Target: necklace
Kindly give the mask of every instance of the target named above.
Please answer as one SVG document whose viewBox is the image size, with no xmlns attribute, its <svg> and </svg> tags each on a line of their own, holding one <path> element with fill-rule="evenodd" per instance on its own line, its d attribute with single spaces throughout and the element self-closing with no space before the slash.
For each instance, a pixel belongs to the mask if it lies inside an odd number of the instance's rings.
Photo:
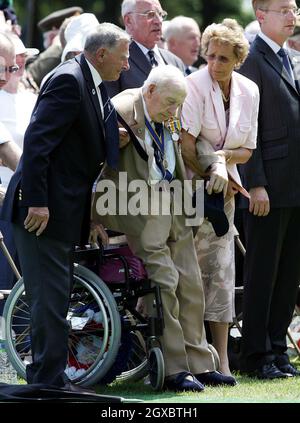
<svg viewBox="0 0 300 423">
<path fill-rule="evenodd" d="M 222 98 L 225 103 L 229 102 L 230 98 L 230 95 L 228 95 L 227 99 L 223 92 L 221 88 L 221 92 Z"/>
</svg>

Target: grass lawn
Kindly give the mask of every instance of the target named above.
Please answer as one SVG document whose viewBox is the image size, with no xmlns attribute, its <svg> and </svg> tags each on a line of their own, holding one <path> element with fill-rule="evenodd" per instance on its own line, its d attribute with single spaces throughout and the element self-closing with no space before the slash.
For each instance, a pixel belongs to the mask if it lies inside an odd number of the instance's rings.
<svg viewBox="0 0 300 423">
<path fill-rule="evenodd" d="M 204 392 L 198 393 L 176 393 L 169 391 L 155 392 L 149 385 L 145 385 L 142 381 L 132 383 L 125 381 L 117 381 L 107 386 L 96 385 L 94 388 L 98 394 L 118 396 L 128 399 L 136 399 L 141 400 L 147 403 L 204 403 L 208 404 L 215 403 L 231 404 L 238 403 L 300 403 L 300 377 L 267 381 L 264 381 L 239 375 L 238 373 L 234 373 L 238 383 L 235 387 L 206 387 Z M 300 369 L 300 359 L 293 363 Z M 20 384 L 26 383 L 23 379 L 19 379 Z"/>
<path fill-rule="evenodd" d="M 236 387 L 206 387 L 204 392 L 200 393 L 175 393 L 170 391 L 154 392 L 151 387 L 143 384 L 143 382 L 132 383 L 124 382 L 115 382 L 107 387 L 102 387 L 98 386 L 96 389 L 99 394 L 114 395 L 120 396 L 128 399 L 133 398 L 139 399 L 149 403 L 218 403 L 300 403 L 300 377 L 286 379 L 267 381 L 261 381 L 257 379 L 249 378 L 235 374 L 238 384 Z"/>
</svg>

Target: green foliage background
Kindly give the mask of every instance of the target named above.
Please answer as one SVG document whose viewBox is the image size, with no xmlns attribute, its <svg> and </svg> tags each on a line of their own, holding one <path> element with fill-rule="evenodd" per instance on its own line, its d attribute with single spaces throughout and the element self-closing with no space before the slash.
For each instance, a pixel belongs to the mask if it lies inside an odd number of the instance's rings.
<svg viewBox="0 0 300 423">
<path fill-rule="evenodd" d="M 14 0 L 13 4 L 19 18 L 19 22 L 22 26 L 24 30 L 24 39 L 32 45 L 40 45 L 41 39 L 41 35 L 36 27 L 36 23 L 41 19 L 53 11 L 76 5 L 81 6 L 85 11 L 94 13 L 100 21 L 108 21 L 122 26 L 122 21 L 120 15 L 120 7 L 122 0 L 22 0 Z M 183 15 L 192 17 L 197 20 L 202 31 L 208 25 L 214 22 L 219 22 L 225 17 L 232 17 L 237 19 L 240 24 L 244 26 L 255 18 L 252 10 L 245 10 L 243 7 L 243 0 L 161 0 L 161 5 L 168 13 L 168 20 L 177 15 Z M 300 5 L 300 0 L 296 0 L 299 7 Z M 28 30 L 32 27 L 32 31 Z"/>
<path fill-rule="evenodd" d="M 54 11 L 59 9 L 76 5 L 81 6 L 85 11 L 94 13 L 100 21 L 109 21 L 121 25 L 120 12 L 120 5 L 123 0 L 27 0 L 14 0 L 14 7 L 18 15 L 20 24 L 24 27 L 25 33 L 27 25 L 30 25 L 30 21 L 35 23 L 45 16 Z M 252 12 L 244 12 L 242 9 L 242 0 L 161 0 L 162 7 L 167 11 L 170 19 L 179 14 L 192 17 L 196 19 L 203 30 L 211 22 L 217 22 L 226 17 L 235 17 L 243 26 L 254 18 Z M 34 33 L 34 39 L 35 41 L 39 33 Z"/>
</svg>

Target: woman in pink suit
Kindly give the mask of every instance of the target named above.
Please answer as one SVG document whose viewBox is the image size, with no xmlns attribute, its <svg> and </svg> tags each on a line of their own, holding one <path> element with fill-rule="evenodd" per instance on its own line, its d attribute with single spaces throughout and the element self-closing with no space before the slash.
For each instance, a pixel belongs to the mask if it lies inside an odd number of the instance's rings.
<svg viewBox="0 0 300 423">
<path fill-rule="evenodd" d="M 257 85 L 247 78 L 233 71 L 244 62 L 248 53 L 249 45 L 243 34 L 243 30 L 234 19 L 226 19 L 220 24 L 213 24 L 207 27 L 202 36 L 202 51 L 205 55 L 207 60 L 207 66 L 192 74 L 187 77 L 188 87 L 188 94 L 182 109 L 183 135 L 182 153 L 187 167 L 195 174 L 199 174 L 196 151 L 201 151 L 201 144 L 206 144 L 218 155 L 220 163 L 225 163 L 229 178 L 228 186 L 210 183 L 208 192 L 225 190 L 224 209 L 229 222 L 229 230 L 227 234 L 221 237 L 217 237 L 210 222 L 205 220 L 199 229 L 195 239 L 195 243 L 204 284 L 206 304 L 205 319 L 209 322 L 214 346 L 218 351 L 220 359 L 220 371 L 227 375 L 231 374 L 229 367 L 227 351 L 228 325 L 232 320 L 234 313 L 234 287 L 235 275 L 234 252 L 234 194 L 238 191 L 232 180 L 241 184 L 236 165 L 247 162 L 256 146 L 257 126 L 257 119 L 259 103 L 259 93 Z"/>
</svg>

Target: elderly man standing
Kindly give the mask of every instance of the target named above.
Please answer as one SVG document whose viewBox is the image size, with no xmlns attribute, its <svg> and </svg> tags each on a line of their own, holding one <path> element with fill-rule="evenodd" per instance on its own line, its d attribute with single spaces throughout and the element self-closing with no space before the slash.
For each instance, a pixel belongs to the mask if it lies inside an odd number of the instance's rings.
<svg viewBox="0 0 300 423">
<path fill-rule="evenodd" d="M 164 34 L 164 38 L 167 42 L 168 50 L 180 58 L 181 58 L 185 66 L 185 73 L 188 75 L 197 70 L 197 68 L 192 66 L 198 59 L 200 48 L 200 43 L 201 35 L 199 27 L 196 21 L 192 18 L 184 16 L 177 16 L 170 21 Z"/>
<path fill-rule="evenodd" d="M 186 178 L 184 167 L 178 144 L 178 135 L 170 123 L 186 97 L 186 82 L 182 73 L 175 67 L 169 65 L 153 68 L 142 88 L 127 90 L 114 97 L 113 102 L 118 112 L 132 130 L 130 142 L 120 150 L 120 172 L 127 172 L 128 184 L 144 181 L 147 189 L 142 203 L 152 202 L 147 212 L 136 215 L 129 208 L 127 216 L 120 213 L 105 216 L 106 227 L 125 233 L 130 247 L 134 253 L 144 261 L 150 279 L 161 288 L 163 311 L 165 326 L 161 340 L 166 369 L 165 388 L 177 391 L 189 390 L 202 391 L 205 384 L 217 385 L 228 383 L 229 378 L 216 371 L 212 354 L 208 347 L 203 324 L 204 302 L 202 282 L 193 241 L 192 227 L 186 225 L 186 215 L 173 212 L 176 206 L 175 195 L 164 199 L 164 187 L 161 192 L 161 202 L 169 208 L 165 214 L 161 211 L 153 213 L 152 191 L 160 192 L 156 183 L 174 180 L 182 183 Z M 116 178 L 111 178 L 116 182 L 120 195 L 122 190 Z M 132 200 L 132 195 L 128 194 L 128 208 Z M 93 213 L 102 211 L 97 209 L 99 198 Z M 151 314 L 151 308 L 147 301 L 147 310 Z M 212 161 L 218 158 L 208 157 Z M 120 200 L 123 210 L 125 205 Z"/>
<path fill-rule="evenodd" d="M 181 60 L 172 53 L 166 50 L 158 48 L 157 44 L 162 36 L 162 21 L 167 18 L 167 14 L 162 8 L 159 0 L 123 0 L 121 12 L 125 27 L 132 40 L 129 50 L 130 54 L 129 63 L 130 67 L 129 71 L 121 74 L 119 80 L 105 84 L 111 97 L 126 89 L 141 87 L 153 67 L 163 64 L 170 64 L 176 66 L 184 73 L 184 66 Z"/>
<path fill-rule="evenodd" d="M 106 110 L 109 103 L 102 81 L 117 79 L 121 71 L 128 68 L 128 57 L 129 37 L 127 33 L 113 24 L 103 23 L 94 29 L 86 40 L 84 53 L 61 65 L 45 83 L 40 94 L 24 139 L 24 151 L 19 165 L 9 185 L 3 207 L 1 218 L 12 222 L 27 296 L 29 301 L 31 318 L 31 342 L 34 362 L 26 367 L 27 383 L 44 383 L 67 389 L 79 389 L 69 383 L 64 372 L 67 359 L 69 326 L 66 319 L 72 276 L 72 253 L 75 244 L 86 243 L 89 232 L 91 195 L 93 184 L 98 175 L 105 160 L 110 167 L 114 168 L 118 167 L 119 139 L 117 122 L 114 110 Z"/>
</svg>

